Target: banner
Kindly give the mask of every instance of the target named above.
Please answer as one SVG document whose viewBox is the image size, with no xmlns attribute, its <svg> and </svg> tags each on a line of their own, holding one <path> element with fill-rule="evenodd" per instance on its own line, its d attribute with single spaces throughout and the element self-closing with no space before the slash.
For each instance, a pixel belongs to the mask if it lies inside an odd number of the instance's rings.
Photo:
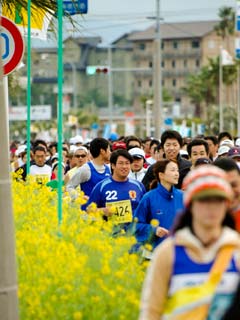
<svg viewBox="0 0 240 320">
<path fill-rule="evenodd" d="M 45 40 L 47 39 L 47 31 L 50 21 L 52 17 L 48 12 L 33 5 L 31 5 L 31 37 L 40 39 Z M 27 36 L 28 16 L 27 10 L 21 6 L 20 4 L 18 5 L 3 5 L 2 10 L 2 15 L 13 21 L 16 24 L 23 35 L 23 36 Z"/>
<path fill-rule="evenodd" d="M 229 53 L 227 50 L 223 49 L 221 51 L 221 60 L 222 66 L 226 66 L 233 65 L 234 63 L 233 58 Z"/>
<path fill-rule="evenodd" d="M 236 2 L 236 20 L 235 18 L 236 22 L 236 31 L 240 31 L 240 1 L 238 0 Z"/>
</svg>

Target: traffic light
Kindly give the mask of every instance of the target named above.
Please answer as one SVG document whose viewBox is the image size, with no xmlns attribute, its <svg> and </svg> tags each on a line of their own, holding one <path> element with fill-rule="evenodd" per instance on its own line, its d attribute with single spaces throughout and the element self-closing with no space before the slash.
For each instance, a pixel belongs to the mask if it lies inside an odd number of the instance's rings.
<svg viewBox="0 0 240 320">
<path fill-rule="evenodd" d="M 109 67 L 105 66 L 87 66 L 86 69 L 86 73 L 87 75 L 102 74 L 107 74 L 109 71 Z"/>
<path fill-rule="evenodd" d="M 107 74 L 108 72 L 108 68 L 106 67 L 99 67 L 96 69 L 96 73 L 100 74 L 101 73 Z"/>
</svg>

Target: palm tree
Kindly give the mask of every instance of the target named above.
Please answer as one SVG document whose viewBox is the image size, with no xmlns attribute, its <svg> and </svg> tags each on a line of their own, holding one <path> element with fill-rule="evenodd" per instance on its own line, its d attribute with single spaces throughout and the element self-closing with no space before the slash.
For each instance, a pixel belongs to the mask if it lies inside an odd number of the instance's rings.
<svg viewBox="0 0 240 320">
<path fill-rule="evenodd" d="M 221 9 L 220 7 L 219 14 L 220 20 L 218 24 L 214 28 L 218 35 L 222 37 L 224 39 L 228 37 L 229 35 L 233 35 L 235 30 L 235 12 L 233 8 L 231 7 L 222 7 Z"/>
<path fill-rule="evenodd" d="M 45 10 L 49 12 L 56 11 L 57 7 L 57 0 L 33 0 L 31 1 L 32 5 Z M 12 7 L 16 7 L 16 8 L 20 6 L 20 7 L 27 8 L 28 4 L 28 0 L 0 0 L 0 4 L 9 8 L 10 11 Z"/>
</svg>

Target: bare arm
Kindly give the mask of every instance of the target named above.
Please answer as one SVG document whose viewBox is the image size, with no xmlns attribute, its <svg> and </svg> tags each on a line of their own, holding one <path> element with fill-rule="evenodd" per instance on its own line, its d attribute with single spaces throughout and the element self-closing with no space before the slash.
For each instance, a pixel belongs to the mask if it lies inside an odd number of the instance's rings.
<svg viewBox="0 0 240 320">
<path fill-rule="evenodd" d="M 66 189 L 69 193 L 82 183 L 87 181 L 90 179 L 91 175 L 90 166 L 89 168 L 88 164 L 84 164 L 83 166 L 79 168 L 69 181 L 67 184 Z"/>
</svg>

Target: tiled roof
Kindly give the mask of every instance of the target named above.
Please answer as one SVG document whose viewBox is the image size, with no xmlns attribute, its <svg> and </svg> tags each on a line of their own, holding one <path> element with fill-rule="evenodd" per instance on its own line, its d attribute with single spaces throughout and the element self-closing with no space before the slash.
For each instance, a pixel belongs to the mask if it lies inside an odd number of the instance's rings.
<svg viewBox="0 0 240 320">
<path fill-rule="evenodd" d="M 162 39 L 176 39 L 191 38 L 195 37 L 197 38 L 202 37 L 213 30 L 218 21 L 199 21 L 195 22 L 189 22 L 167 23 L 160 23 L 160 33 Z M 133 33 L 129 36 L 129 40 L 134 41 L 149 40 L 153 40 L 155 37 L 155 26 L 153 25 L 145 30 Z"/>
</svg>

